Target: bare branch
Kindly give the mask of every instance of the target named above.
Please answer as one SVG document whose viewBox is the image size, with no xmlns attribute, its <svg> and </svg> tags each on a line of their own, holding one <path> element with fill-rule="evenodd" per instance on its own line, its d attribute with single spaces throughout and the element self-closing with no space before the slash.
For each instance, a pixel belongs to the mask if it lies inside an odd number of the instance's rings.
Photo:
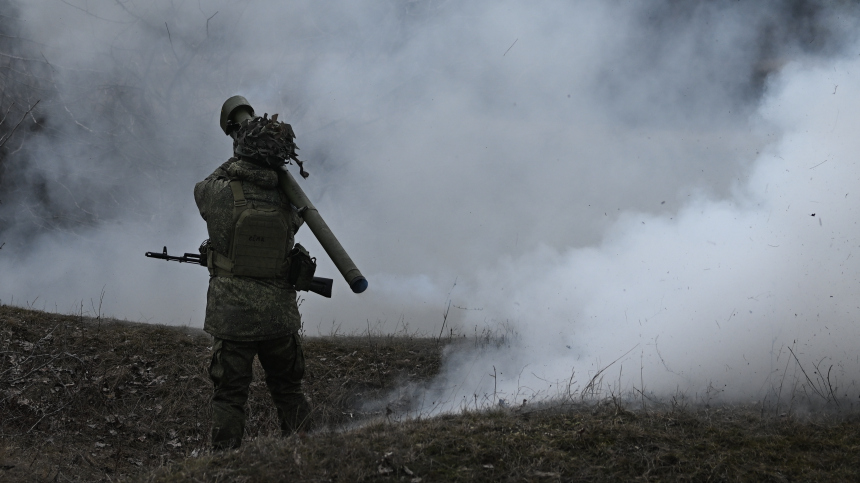
<svg viewBox="0 0 860 483">
<path fill-rule="evenodd" d="M 75 123 L 76 124 L 91 133 L 94 133 L 94 131 L 81 123 L 78 121 L 66 105 L 67 104 L 63 104 L 63 106 L 67 113 L 71 116 Z"/>
<path fill-rule="evenodd" d="M 26 117 L 38 104 L 41 100 L 37 100 L 35 104 L 31 107 L 26 112 L 8 135 L 4 137 L 0 143 L 0 148 L 2 148 L 11 137 Z"/>
<path fill-rule="evenodd" d="M 0 52 L 0 57 L 3 57 L 11 59 L 24 61 L 35 62 L 42 62 L 41 60 L 34 58 L 28 58 Z"/>
<path fill-rule="evenodd" d="M 167 30 L 168 36 L 172 51 L 173 51 L 175 57 L 178 62 L 180 61 L 173 45 L 171 36 L 167 22 L 165 22 L 165 26 Z"/>
<path fill-rule="evenodd" d="M 6 118 L 7 117 L 9 112 L 11 111 L 12 107 L 14 107 L 15 103 L 13 102 L 9 107 L 3 117 L 3 119 L 0 119 L 0 125 L 1 125 L 5 122 Z"/>
<path fill-rule="evenodd" d="M 96 15 L 87 9 L 82 8 L 70 3 L 65 0 L 59 0 L 63 3 L 67 5 L 83 12 L 92 17 L 105 21 L 113 23 L 122 24 L 128 24 L 134 22 L 126 22 L 113 20 Z"/>
<path fill-rule="evenodd" d="M 829 398 L 822 393 L 814 382 L 810 378 L 801 364 L 799 360 L 791 348 L 789 347 L 789 351 L 794 358 L 798 366 L 801 370 L 808 383 L 810 388 L 819 396 L 826 401 L 829 401 Z"/>
<path fill-rule="evenodd" d="M 220 11 L 216 11 L 213 15 L 206 19 L 206 31 L 207 39 L 209 36 L 209 21 L 216 16 L 219 12 Z"/>
<path fill-rule="evenodd" d="M 503 55 L 503 57 L 511 50 L 518 40 L 518 38 L 516 38 L 514 42 L 511 45 L 505 52 Z"/>
<path fill-rule="evenodd" d="M 40 53 L 46 64 L 50 67 L 52 71 L 55 71 L 54 67 L 53 67 L 47 59 L 42 51 L 40 51 Z"/>
</svg>

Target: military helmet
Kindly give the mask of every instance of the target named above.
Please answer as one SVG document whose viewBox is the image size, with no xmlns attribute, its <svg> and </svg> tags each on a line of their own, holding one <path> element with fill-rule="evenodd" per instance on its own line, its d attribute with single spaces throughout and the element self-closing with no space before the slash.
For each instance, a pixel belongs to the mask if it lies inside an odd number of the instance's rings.
<svg viewBox="0 0 860 483">
<path fill-rule="evenodd" d="M 233 121 L 237 124 L 246 118 L 251 118 L 255 117 L 254 109 L 249 103 L 247 99 L 239 95 L 235 95 L 226 100 L 222 106 L 220 117 L 220 127 L 225 134 L 229 135 L 228 125 L 229 121 Z M 240 119 L 235 119 L 242 114 L 246 114 Z"/>
<path fill-rule="evenodd" d="M 256 117 L 253 108 L 243 96 L 236 95 L 226 100 L 222 106 L 220 118 L 220 125 L 224 133 L 234 140 L 234 155 L 274 167 L 279 167 L 294 160 L 299 167 L 301 176 L 306 178 L 308 174 L 303 168 L 303 162 L 297 158 L 297 152 L 298 148 L 294 142 L 295 136 L 291 125 L 278 121 L 278 114 L 273 114 L 270 119 L 266 113 L 261 117 Z"/>
</svg>

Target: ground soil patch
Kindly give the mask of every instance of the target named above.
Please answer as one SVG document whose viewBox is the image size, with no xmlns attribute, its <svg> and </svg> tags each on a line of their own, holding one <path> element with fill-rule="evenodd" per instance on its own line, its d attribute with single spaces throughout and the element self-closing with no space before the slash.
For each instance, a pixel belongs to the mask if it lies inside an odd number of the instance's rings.
<svg viewBox="0 0 860 483">
<path fill-rule="evenodd" d="M 0 306 L 0 451 L 0 481 L 107 481 L 130 476 L 207 452 L 209 445 L 211 383 L 207 373 L 211 352 L 212 338 L 200 330 L 97 319 Z M 305 388 L 314 408 L 313 418 L 319 427 L 339 427 L 346 423 L 373 416 L 373 412 L 361 412 L 361 402 L 381 397 L 402 381 L 427 379 L 439 370 L 441 346 L 427 338 L 372 336 L 368 337 L 327 337 L 305 338 L 307 365 Z M 279 434 L 276 415 L 263 380 L 261 367 L 256 363 L 248 410 L 246 441 Z"/>
<path fill-rule="evenodd" d="M 0 306 L 0 481 L 406 481 L 415 482 L 472 481 L 860 481 L 860 418 L 855 411 L 810 416 L 782 415 L 752 405 L 702 408 L 651 405 L 644 410 L 613 400 L 508 408 L 404 421 L 386 413 L 385 405 L 367 406 L 366 401 L 382 400 L 401 384 L 429 379 L 440 370 L 442 346 L 432 339 L 384 336 L 305 338 L 308 371 L 305 389 L 312 400 L 319 431 L 279 439 L 275 415 L 258 367 L 249 405 L 249 422 L 243 447 L 238 451 L 211 453 L 208 449 L 210 383 L 207 374 L 212 339 L 201 330 L 104 320 Z"/>
</svg>

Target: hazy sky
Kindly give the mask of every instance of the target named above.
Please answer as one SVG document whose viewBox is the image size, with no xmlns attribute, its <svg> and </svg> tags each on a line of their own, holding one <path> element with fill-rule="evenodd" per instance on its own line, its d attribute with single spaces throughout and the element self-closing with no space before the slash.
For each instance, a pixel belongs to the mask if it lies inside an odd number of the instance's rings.
<svg viewBox="0 0 860 483">
<path fill-rule="evenodd" d="M 231 95 L 244 94 L 259 112 L 277 113 L 293 125 L 310 177 L 301 183 L 371 284 L 366 294 L 353 295 L 305 227 L 296 237 L 321 261 L 317 274 L 337 279 L 332 301 L 309 294 L 301 305 L 307 333 L 365 330 L 439 332 L 449 299 L 452 305 L 447 323 L 464 334 L 503 326 L 522 335 L 520 348 L 450 367 L 468 391 L 485 383 L 488 366 L 508 366 L 505 391 L 516 394 L 530 370 L 532 394 L 551 392 L 545 381 L 567 379 L 575 366 L 581 375 L 632 350 L 626 367 L 642 367 L 655 391 L 722 385 L 729 394 L 760 395 L 784 367 L 787 345 L 812 362 L 829 356 L 845 381 L 856 381 L 858 333 L 853 327 L 857 281 L 852 249 L 860 246 L 854 214 L 857 142 L 851 136 L 860 99 L 856 8 L 845 2 L 400 1 L 346 2 L 207 1 L 35 1 L 19 2 L 9 27 L 21 41 L 14 54 L 27 59 L 32 71 L 18 69 L 7 78 L 33 88 L 42 101 L 18 139 L 21 148 L 5 157 L 0 199 L 0 300 L 65 312 L 94 311 L 104 290 L 103 313 L 131 320 L 203 326 L 207 270 L 145 259 L 142 252 L 168 247 L 171 252 L 194 251 L 207 233 L 192 199 L 192 186 L 230 156 L 230 142 L 217 127 L 220 104 Z"/>
</svg>

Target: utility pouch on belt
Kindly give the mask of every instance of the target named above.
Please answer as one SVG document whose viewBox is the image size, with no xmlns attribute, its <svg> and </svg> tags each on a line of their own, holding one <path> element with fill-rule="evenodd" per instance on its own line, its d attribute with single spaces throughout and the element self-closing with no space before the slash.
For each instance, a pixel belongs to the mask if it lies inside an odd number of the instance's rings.
<svg viewBox="0 0 860 483">
<path fill-rule="evenodd" d="M 295 290 L 310 290 L 314 277 L 316 266 L 316 259 L 310 256 L 308 251 L 301 245 L 297 243 L 287 256 L 290 261 L 288 278 L 288 282 L 295 286 Z"/>
<path fill-rule="evenodd" d="M 207 264 L 213 275 L 229 277 L 236 276 L 263 278 L 277 278 L 285 276 L 285 264 L 287 256 L 287 244 L 290 234 L 287 218 L 278 207 L 250 203 L 246 200 L 241 180 L 231 180 L 230 185 L 234 199 L 234 229 L 229 257 L 209 249 L 207 255 Z"/>
</svg>

